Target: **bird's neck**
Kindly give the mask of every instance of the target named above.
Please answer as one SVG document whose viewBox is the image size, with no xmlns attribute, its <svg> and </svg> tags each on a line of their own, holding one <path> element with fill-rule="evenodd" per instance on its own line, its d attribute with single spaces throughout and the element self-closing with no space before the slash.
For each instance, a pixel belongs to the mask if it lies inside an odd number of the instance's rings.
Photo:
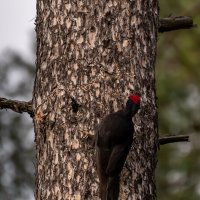
<svg viewBox="0 0 200 200">
<path fill-rule="evenodd" d="M 133 117 L 137 112 L 139 108 L 139 105 L 133 104 L 129 102 L 128 101 L 124 110 L 124 114 L 128 119 L 132 120 Z"/>
<path fill-rule="evenodd" d="M 124 115 L 127 119 L 132 120 L 133 115 L 132 110 L 125 108 L 123 111 Z"/>
</svg>

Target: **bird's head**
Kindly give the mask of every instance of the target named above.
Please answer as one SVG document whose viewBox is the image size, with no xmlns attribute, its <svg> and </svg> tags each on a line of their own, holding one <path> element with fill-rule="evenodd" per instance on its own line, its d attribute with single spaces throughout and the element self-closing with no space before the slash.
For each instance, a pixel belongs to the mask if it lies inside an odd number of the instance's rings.
<svg viewBox="0 0 200 200">
<path fill-rule="evenodd" d="M 136 95 L 130 95 L 126 104 L 126 110 L 131 116 L 132 117 L 136 114 L 140 107 L 140 96 Z"/>
</svg>

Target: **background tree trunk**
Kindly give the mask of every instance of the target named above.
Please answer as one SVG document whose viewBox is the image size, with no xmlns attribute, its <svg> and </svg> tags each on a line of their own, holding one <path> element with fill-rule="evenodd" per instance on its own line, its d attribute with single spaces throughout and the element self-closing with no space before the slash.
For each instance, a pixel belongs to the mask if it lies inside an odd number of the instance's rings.
<svg viewBox="0 0 200 200">
<path fill-rule="evenodd" d="M 142 98 L 141 109 L 135 120 L 135 134 L 133 147 L 122 174 L 120 199 L 150 200 L 156 198 L 154 173 L 156 165 L 156 156 L 158 140 L 154 66 L 156 55 L 156 44 L 158 25 L 158 6 L 156 0 L 97 1 L 91 0 L 86 1 L 54 0 L 50 1 L 38 0 L 36 25 L 37 39 L 37 68 L 33 101 L 35 131 L 36 135 L 35 139 L 37 155 L 36 174 L 36 199 L 98 199 L 98 182 L 94 159 L 94 150 L 91 146 L 90 136 L 94 134 L 94 129 L 100 118 L 113 111 L 121 108 L 125 102 L 128 95 L 133 92 L 139 92 Z"/>
</svg>

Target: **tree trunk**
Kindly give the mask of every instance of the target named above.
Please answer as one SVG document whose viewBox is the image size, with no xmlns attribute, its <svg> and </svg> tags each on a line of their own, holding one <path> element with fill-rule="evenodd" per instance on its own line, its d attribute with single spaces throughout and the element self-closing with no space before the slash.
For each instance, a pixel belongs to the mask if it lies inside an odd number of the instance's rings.
<svg viewBox="0 0 200 200">
<path fill-rule="evenodd" d="M 158 25 L 158 6 L 156 0 L 126 0 L 122 1 L 116 0 L 105 1 L 91 0 L 73 0 L 54 0 L 50 1 L 38 0 L 36 25 L 37 39 L 37 68 L 33 99 L 36 151 L 37 162 L 36 167 L 36 200 L 53 199 L 77 200 L 82 199 L 98 199 L 98 181 L 94 159 L 94 150 L 91 145 L 90 136 L 94 135 L 94 128 L 102 117 L 109 113 L 119 109 L 123 106 L 129 94 L 133 92 L 139 92 L 142 99 L 140 112 L 135 119 L 135 135 L 132 150 L 122 173 L 120 199 L 151 200 L 156 199 L 155 182 L 156 153 L 158 148 L 157 121 L 154 66 L 156 57 L 156 44 Z"/>
</svg>

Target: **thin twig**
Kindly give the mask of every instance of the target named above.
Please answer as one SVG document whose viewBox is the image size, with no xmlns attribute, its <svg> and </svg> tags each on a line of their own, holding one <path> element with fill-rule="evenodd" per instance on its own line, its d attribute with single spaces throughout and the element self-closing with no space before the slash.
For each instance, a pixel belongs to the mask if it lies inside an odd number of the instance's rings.
<svg viewBox="0 0 200 200">
<path fill-rule="evenodd" d="M 159 32 L 161 32 L 161 33 L 175 30 L 184 29 L 188 29 L 196 27 L 196 26 L 198 26 L 193 23 L 193 19 L 191 17 L 185 16 L 180 16 L 176 17 L 169 17 L 160 19 Z"/>
<path fill-rule="evenodd" d="M 10 109 L 18 113 L 22 113 L 25 112 L 29 113 L 32 118 L 33 116 L 32 102 L 31 101 L 27 102 L 24 101 L 12 100 L 4 98 L 0 98 L 0 109 Z"/>
<path fill-rule="evenodd" d="M 159 141 L 160 145 L 168 144 L 168 143 L 183 142 L 189 142 L 189 136 L 187 135 L 177 135 L 175 136 L 168 136 L 159 138 Z"/>
</svg>

